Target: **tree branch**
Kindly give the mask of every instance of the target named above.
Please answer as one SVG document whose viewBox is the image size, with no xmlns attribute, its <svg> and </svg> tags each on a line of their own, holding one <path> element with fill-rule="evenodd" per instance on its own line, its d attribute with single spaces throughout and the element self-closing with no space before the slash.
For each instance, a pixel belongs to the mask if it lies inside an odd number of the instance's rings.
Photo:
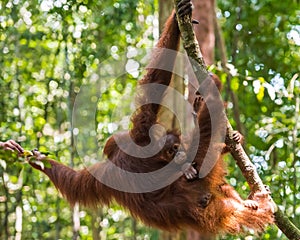
<svg viewBox="0 0 300 240">
<path fill-rule="evenodd" d="M 195 74 L 200 84 L 207 76 L 208 72 L 203 58 L 196 38 L 194 33 L 192 24 L 190 16 L 184 16 L 180 19 L 178 14 L 176 14 L 179 27 L 181 34 L 184 47 L 190 59 L 192 59 L 191 63 Z M 230 149 L 232 155 L 247 181 L 251 189 L 252 193 L 259 191 L 266 191 L 263 183 L 256 171 L 255 166 L 254 166 L 245 152 L 241 144 L 237 143 L 232 139 L 233 131 L 232 127 L 228 120 L 227 123 L 228 134 L 226 143 Z M 294 240 L 300 240 L 300 231 L 280 210 L 276 205 L 272 199 L 271 200 L 275 207 L 275 223 L 280 229 L 289 239 Z M 177 7 L 180 0 L 174 0 L 174 4 L 176 12 L 179 11 Z"/>
</svg>

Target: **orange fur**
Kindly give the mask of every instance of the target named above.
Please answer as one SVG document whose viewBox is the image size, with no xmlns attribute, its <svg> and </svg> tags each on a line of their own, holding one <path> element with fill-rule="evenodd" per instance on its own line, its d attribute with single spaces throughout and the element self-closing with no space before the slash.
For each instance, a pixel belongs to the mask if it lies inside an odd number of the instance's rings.
<svg viewBox="0 0 300 240">
<path fill-rule="evenodd" d="M 216 144 L 217 162 L 213 169 L 206 177 L 197 179 L 193 181 L 189 181 L 183 176 L 164 188 L 150 192 L 140 193 L 127 193 L 110 188 L 99 181 L 90 173 L 100 172 L 113 181 L 125 181 L 112 169 L 109 161 L 97 164 L 87 169 L 76 171 L 53 160 L 49 160 L 51 168 L 42 169 L 32 161 L 31 165 L 47 175 L 67 200 L 72 204 L 78 203 L 88 206 L 108 205 L 114 201 L 130 211 L 133 216 L 141 220 L 146 224 L 169 231 L 187 228 L 191 228 L 197 231 L 213 233 L 225 232 L 234 234 L 239 233 L 246 227 L 261 231 L 265 225 L 273 221 L 272 214 L 268 205 L 267 197 L 259 199 L 257 210 L 244 206 L 244 202 L 233 188 L 226 183 L 225 178 L 226 172 L 221 153 L 224 146 Z M 152 157 L 146 158 L 140 158 L 129 156 L 119 148 L 115 140 L 116 137 L 126 137 L 131 136 L 136 144 L 143 146 L 149 145 L 150 140 L 148 133 L 152 125 L 156 123 L 159 104 L 146 104 L 141 107 L 139 111 L 135 113 L 132 119 L 133 127 L 129 132 L 115 135 L 108 139 L 104 151 L 109 160 L 122 169 L 132 172 L 144 173 L 154 171 L 163 167 L 169 162 L 159 153 Z M 210 142 L 211 134 L 210 117 L 205 102 L 197 112 L 197 121 L 199 125 L 201 137 L 199 145 L 192 142 L 189 151 L 194 149 L 197 153 L 195 159 L 198 168 L 201 167 Z M 157 45 L 159 47 L 178 50 L 180 33 L 173 13 L 168 20 L 163 33 Z M 150 68 L 140 84 L 159 83 L 168 86 L 172 75 L 171 72 Z M 152 61 L 158 63 L 164 69 L 165 65 L 174 65 L 175 58 L 168 58 L 159 50 L 153 54 Z M 211 200 L 205 209 L 198 205 L 205 191 L 212 194 Z M 138 97 L 138 103 L 143 103 L 146 99 L 151 100 L 153 94 L 145 91 Z M 158 91 L 155 97 L 162 98 L 164 91 Z M 224 119 L 220 110 L 220 120 L 218 124 L 222 126 Z M 179 134 L 171 132 L 169 133 L 179 138 Z M 131 149 L 135 147 L 129 144 L 127 148 Z"/>
</svg>

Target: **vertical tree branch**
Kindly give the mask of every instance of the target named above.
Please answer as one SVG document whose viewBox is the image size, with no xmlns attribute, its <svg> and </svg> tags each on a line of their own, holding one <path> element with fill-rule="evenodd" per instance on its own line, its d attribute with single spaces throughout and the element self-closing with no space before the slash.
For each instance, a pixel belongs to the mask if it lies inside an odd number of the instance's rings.
<svg viewBox="0 0 300 240">
<path fill-rule="evenodd" d="M 201 83 L 207 76 L 208 72 L 197 41 L 194 33 L 190 17 L 188 16 L 184 16 L 180 19 L 176 13 L 178 22 L 182 37 L 183 45 L 190 59 L 192 59 L 191 63 L 197 79 Z M 227 139 L 229 140 L 225 143 L 229 146 L 232 155 L 241 170 L 249 185 L 252 191 L 252 192 L 261 191 L 266 191 L 263 183 L 256 171 L 255 167 L 252 163 L 241 145 L 232 140 L 232 135 L 233 129 L 229 122 L 227 121 L 228 134 Z M 276 207 L 275 218 L 275 223 L 288 238 L 294 240 L 300 240 L 300 230 Z M 178 11 L 177 7 L 180 0 L 174 0 L 175 10 Z M 271 198 L 271 201 L 275 207 L 276 205 Z"/>
<path fill-rule="evenodd" d="M 183 18 L 179 18 L 177 13 L 176 15 L 179 27 L 184 48 L 188 54 L 189 58 L 193 60 L 191 62 L 193 69 L 194 72 L 200 84 L 203 80 L 205 80 L 208 75 L 208 73 L 206 65 L 204 59 L 200 50 L 199 45 L 194 32 L 190 16 L 183 16 Z M 176 13 L 178 10 L 178 4 L 181 0 L 174 0 Z"/>
</svg>

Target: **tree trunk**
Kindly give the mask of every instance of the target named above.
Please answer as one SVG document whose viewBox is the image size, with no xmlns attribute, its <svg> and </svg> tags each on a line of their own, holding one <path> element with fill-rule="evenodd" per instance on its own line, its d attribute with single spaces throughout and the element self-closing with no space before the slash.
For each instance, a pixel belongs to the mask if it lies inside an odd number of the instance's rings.
<svg viewBox="0 0 300 240">
<path fill-rule="evenodd" d="M 214 57 L 215 40 L 214 21 L 214 13 L 215 1 L 213 0 L 193 0 L 194 9 L 193 14 L 193 18 L 198 21 L 199 21 L 199 25 L 195 25 L 195 31 L 196 37 L 199 43 L 202 54 L 206 64 L 209 65 L 213 64 L 215 60 Z"/>
</svg>

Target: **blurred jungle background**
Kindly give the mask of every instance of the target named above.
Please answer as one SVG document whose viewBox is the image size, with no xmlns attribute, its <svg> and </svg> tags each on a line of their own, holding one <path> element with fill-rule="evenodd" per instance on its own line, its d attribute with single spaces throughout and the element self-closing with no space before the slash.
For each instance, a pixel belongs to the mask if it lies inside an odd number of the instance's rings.
<svg viewBox="0 0 300 240">
<path fill-rule="evenodd" d="M 94 136 L 98 139 L 100 149 L 111 134 L 127 125 L 131 113 L 130 102 L 135 92 L 136 83 L 141 77 L 147 62 L 144 57 L 148 49 L 154 46 L 157 41 L 165 20 L 173 9 L 173 0 L 103 0 L 99 1 L 81 0 L 3 0 L 0 5 L 0 140 L 15 139 L 27 150 L 35 148 L 50 153 L 52 157 L 69 166 L 79 169 L 85 166 L 77 153 L 73 137 L 79 133 L 72 125 L 73 104 L 81 86 L 99 80 L 104 89 L 98 104 Z M 205 59 L 211 70 L 219 75 L 224 85 L 223 97 L 226 102 L 228 116 L 234 127 L 245 136 L 245 148 L 265 184 L 270 186 L 274 200 L 287 216 L 298 226 L 300 222 L 300 79 L 300 20 L 299 0 L 282 1 L 274 0 L 238 0 L 230 1 L 194 0 L 194 18 L 201 22 L 195 29 Z M 118 205 L 91 210 L 77 206 L 73 208 L 62 198 L 47 177 L 23 162 L 14 160 L 0 153 L 0 239 L 201 239 L 197 234 L 187 231 L 171 234 L 146 226 L 135 220 Z M 228 180 L 245 198 L 250 191 L 236 163 L 228 155 L 227 160 L 229 168 Z M 263 235 L 255 236 L 251 233 L 243 237 L 221 236 L 218 239 L 287 239 L 275 225 L 267 228 Z M 179 81 L 175 84 L 178 89 L 187 89 L 186 81 Z"/>
</svg>

